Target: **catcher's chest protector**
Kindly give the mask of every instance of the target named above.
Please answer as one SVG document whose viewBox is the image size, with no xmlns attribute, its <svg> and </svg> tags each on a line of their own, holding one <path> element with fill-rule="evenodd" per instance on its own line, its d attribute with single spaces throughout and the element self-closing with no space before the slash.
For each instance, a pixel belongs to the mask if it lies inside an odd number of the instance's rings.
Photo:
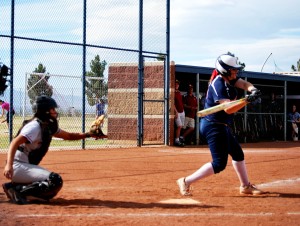
<svg viewBox="0 0 300 226">
<path fill-rule="evenodd" d="M 38 148 L 34 150 L 31 151 L 28 156 L 29 162 L 31 164 L 38 165 L 43 158 L 46 154 L 48 150 L 52 139 L 52 135 L 53 133 L 51 130 L 53 126 L 49 125 L 49 123 L 43 122 L 41 120 L 37 119 L 37 120 L 39 123 L 41 128 L 42 138 L 42 145 Z M 27 124 L 30 121 L 24 121 L 23 126 Z M 24 148 L 20 147 L 19 146 L 19 150 L 21 150 Z"/>
</svg>

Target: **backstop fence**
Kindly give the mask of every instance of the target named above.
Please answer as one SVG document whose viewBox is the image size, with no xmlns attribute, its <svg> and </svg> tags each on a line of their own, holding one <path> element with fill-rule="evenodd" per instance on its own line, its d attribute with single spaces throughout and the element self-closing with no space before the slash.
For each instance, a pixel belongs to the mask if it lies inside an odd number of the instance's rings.
<svg viewBox="0 0 300 226">
<path fill-rule="evenodd" d="M 95 117 L 97 99 L 103 99 L 105 104 L 106 116 L 103 130 L 106 134 L 110 118 L 109 111 L 109 104 L 115 101 L 108 99 L 109 81 L 109 69 L 111 64 L 136 64 L 137 70 L 132 71 L 136 79 L 135 89 L 128 89 L 125 95 L 137 95 L 136 101 L 137 109 L 135 113 L 136 127 L 134 131 L 136 139 L 120 143 L 108 140 L 97 140 L 89 139 L 81 141 L 71 141 L 52 140 L 51 149 L 58 148 L 78 149 L 94 147 L 129 146 L 143 145 L 143 115 L 145 111 L 143 103 L 144 87 L 144 70 L 145 58 L 149 63 L 162 62 L 164 66 L 163 76 L 165 81 L 162 100 L 163 109 L 169 109 L 168 83 L 169 69 L 169 1 L 151 0 L 113 1 L 115 0 L 98 1 L 48 0 L 44 1 L 32 0 L 28 1 L 18 0 L 0 1 L 0 61 L 10 67 L 11 74 L 8 88 L 1 99 L 11 104 L 16 112 L 7 125 L 3 123 L 0 128 L 0 153 L 7 151 L 10 141 L 17 132 L 23 120 L 32 117 L 32 104 L 35 96 L 44 93 L 50 93 L 58 103 L 60 116 L 60 127 L 68 131 L 86 132 Z M 168 114 L 164 114 L 164 126 L 161 143 L 168 143 Z M 121 72 L 119 77 L 114 78 L 121 82 L 127 79 Z M 120 125 L 118 130 L 127 130 L 129 125 Z M 130 103 L 123 107 L 130 109 Z"/>
</svg>

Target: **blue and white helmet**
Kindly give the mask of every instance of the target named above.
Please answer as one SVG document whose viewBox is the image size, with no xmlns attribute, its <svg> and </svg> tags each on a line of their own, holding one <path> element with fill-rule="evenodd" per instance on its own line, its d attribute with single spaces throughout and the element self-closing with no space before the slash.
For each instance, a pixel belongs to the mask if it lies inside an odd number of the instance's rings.
<svg viewBox="0 0 300 226">
<path fill-rule="evenodd" d="M 239 70 L 243 67 L 237 63 L 238 59 L 239 58 L 232 56 L 234 55 L 227 54 L 223 54 L 218 57 L 216 61 L 215 67 L 220 74 L 226 76 L 230 76 L 230 69 L 235 69 Z"/>
</svg>

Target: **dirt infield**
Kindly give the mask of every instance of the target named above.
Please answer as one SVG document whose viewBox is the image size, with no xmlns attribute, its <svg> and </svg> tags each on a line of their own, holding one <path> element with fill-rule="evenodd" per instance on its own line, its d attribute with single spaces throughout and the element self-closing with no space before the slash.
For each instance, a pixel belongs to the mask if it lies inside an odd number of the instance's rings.
<svg viewBox="0 0 300 226">
<path fill-rule="evenodd" d="M 1 188 L 0 195 L 0 225 L 48 225 L 70 225 L 74 226 L 97 225 L 219 225 L 227 226 L 238 225 L 300 225 L 300 142 L 274 142 L 270 143 L 263 143 L 243 144 L 250 180 L 260 188 L 270 193 L 260 196 L 241 196 L 238 191 L 239 183 L 230 161 L 225 171 L 193 184 L 193 196 L 189 198 L 181 197 L 176 184 L 176 180 L 193 172 L 203 164 L 212 160 L 207 146 L 193 146 L 182 148 L 164 146 L 126 149 L 109 149 L 70 151 L 52 151 L 46 156 L 41 165 L 62 175 L 64 182 L 64 186 L 58 195 L 49 203 L 37 202 L 22 206 L 9 203 Z M 0 158 L 2 174 L 6 155 L 1 153 Z M 1 183 L 7 182 L 2 175 Z"/>
</svg>

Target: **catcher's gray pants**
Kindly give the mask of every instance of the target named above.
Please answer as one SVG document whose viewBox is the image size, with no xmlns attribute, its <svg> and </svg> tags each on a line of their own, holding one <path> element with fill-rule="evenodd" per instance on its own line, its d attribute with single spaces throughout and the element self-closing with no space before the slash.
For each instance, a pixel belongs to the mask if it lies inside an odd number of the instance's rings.
<svg viewBox="0 0 300 226">
<path fill-rule="evenodd" d="M 31 163 L 20 162 L 15 160 L 13 166 L 14 171 L 13 172 L 12 182 L 15 183 L 27 184 L 39 181 L 43 181 L 49 179 L 49 176 L 51 172 L 37 165 L 29 164 Z"/>
</svg>

